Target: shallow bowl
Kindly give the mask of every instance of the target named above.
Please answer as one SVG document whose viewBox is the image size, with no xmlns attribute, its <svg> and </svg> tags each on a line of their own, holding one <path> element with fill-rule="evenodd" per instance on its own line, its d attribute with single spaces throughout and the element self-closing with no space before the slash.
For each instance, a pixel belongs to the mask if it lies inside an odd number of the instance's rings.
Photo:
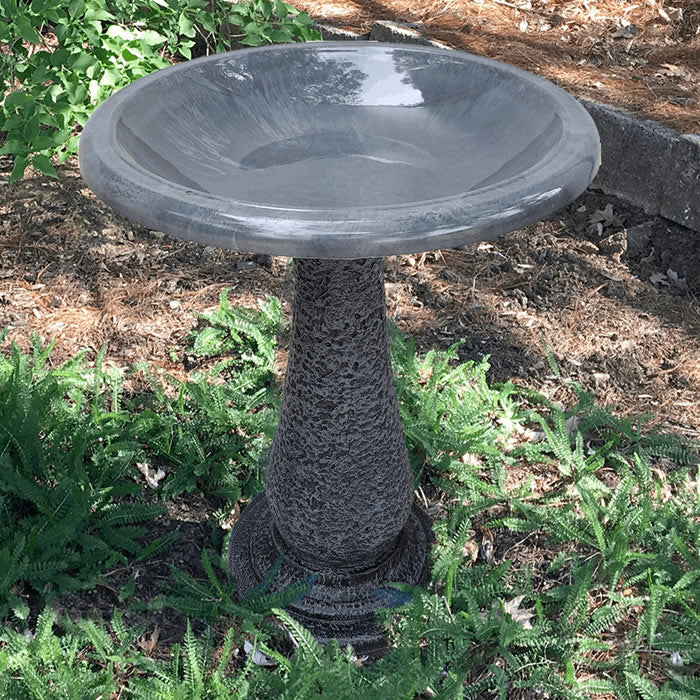
<svg viewBox="0 0 700 700">
<path fill-rule="evenodd" d="M 574 98 L 549 82 L 511 66 L 463 52 L 365 42 L 315 42 L 242 50 L 193 60 L 154 73 L 122 89 L 100 106 L 89 120 L 80 139 L 80 168 L 90 188 L 114 209 L 151 228 L 211 245 L 267 254 L 323 258 L 360 258 L 430 250 L 491 238 L 547 216 L 577 197 L 590 183 L 600 163 L 599 138 L 592 119 Z"/>
</svg>

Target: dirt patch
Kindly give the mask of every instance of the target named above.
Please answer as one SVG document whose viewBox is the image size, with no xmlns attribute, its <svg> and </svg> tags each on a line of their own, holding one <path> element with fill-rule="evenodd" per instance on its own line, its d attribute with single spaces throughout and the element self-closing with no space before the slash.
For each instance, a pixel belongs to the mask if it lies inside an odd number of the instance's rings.
<svg viewBox="0 0 700 700">
<path fill-rule="evenodd" d="M 296 5 L 317 19 L 353 31 L 368 32 L 375 20 L 388 20 L 413 24 L 427 35 L 453 48 L 488 56 L 543 75 L 576 95 L 629 109 L 686 133 L 700 133 L 700 3 L 695 0 L 643 0 L 633 3 L 622 0 L 528 0 L 511 2 L 506 0 L 420 0 L 298 0 Z"/>
<path fill-rule="evenodd" d="M 34 331 L 43 339 L 57 338 L 54 361 L 61 362 L 83 347 L 95 351 L 106 342 L 110 361 L 121 366 L 141 360 L 153 361 L 173 372 L 184 371 L 180 360 L 173 362 L 170 358 L 179 353 L 188 331 L 192 328 L 194 314 L 216 304 L 221 291 L 230 286 L 236 302 L 253 305 L 267 293 L 279 294 L 279 279 L 252 256 L 191 244 L 131 224 L 96 199 L 84 184 L 75 165 L 62 167 L 60 181 L 39 177 L 25 179 L 13 186 L 0 185 L 0 327 L 11 328 L 11 337 L 24 341 Z"/>
<path fill-rule="evenodd" d="M 659 423 L 692 437 L 699 437 L 700 339 L 700 236 L 659 218 L 653 218 L 610 197 L 590 191 L 557 216 L 490 242 L 459 249 L 387 259 L 387 310 L 402 329 L 417 338 L 420 349 L 444 347 L 464 337 L 460 353 L 465 360 L 490 355 L 491 381 L 513 380 L 569 404 L 571 388 L 552 373 L 544 347 L 550 348 L 564 378 L 574 380 L 626 414 L 653 411 Z M 183 378 L 187 370 L 186 335 L 196 324 L 195 314 L 217 304 L 220 291 L 229 286 L 231 302 L 252 306 L 267 293 L 292 300 L 287 266 L 269 258 L 214 249 L 156 234 L 123 219 L 95 198 L 80 177 L 75 164 L 63 166 L 60 181 L 35 176 L 11 186 L 0 184 L 0 328 L 10 329 L 8 338 L 27 348 L 32 333 L 57 342 L 52 362 L 59 363 L 86 347 L 93 353 L 106 343 L 108 364 L 122 367 L 138 361 L 152 362 Z M 285 354 L 283 345 L 278 366 L 283 370 Z"/>
</svg>

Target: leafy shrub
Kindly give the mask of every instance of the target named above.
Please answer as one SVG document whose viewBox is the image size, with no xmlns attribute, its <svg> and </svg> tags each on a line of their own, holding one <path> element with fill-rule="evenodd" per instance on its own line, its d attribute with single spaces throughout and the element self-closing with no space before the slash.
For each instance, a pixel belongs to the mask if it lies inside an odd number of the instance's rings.
<svg viewBox="0 0 700 700">
<path fill-rule="evenodd" d="M 265 450 L 272 436 L 277 419 L 278 396 L 269 386 L 271 374 L 269 368 L 257 368 L 237 373 L 223 382 L 216 368 L 208 373 L 194 375 L 184 383 L 168 376 L 162 380 L 148 373 L 152 393 L 143 393 L 124 401 L 124 408 L 132 417 L 128 432 L 140 445 L 142 458 L 156 469 L 163 467 L 167 474 L 161 490 L 162 497 L 168 500 L 182 493 L 196 490 L 219 499 L 220 509 L 216 517 L 223 517 L 242 496 L 252 496 L 262 488 Z M 177 394 L 171 396 L 173 387 Z"/>
<path fill-rule="evenodd" d="M 207 53 L 229 50 L 235 42 L 249 46 L 280 42 L 321 39 L 308 15 L 279 0 L 254 0 L 234 6 L 222 0 L 74 0 L 66 3 L 61 0 L 0 0 L 0 63 L 0 87 L 3 97 L 0 113 L 0 133 L 5 132 L 5 141 L 0 153 L 15 157 L 10 182 L 20 179 L 29 164 L 47 175 L 56 176 L 51 157 L 61 163 L 77 152 L 78 132 L 98 104 L 118 89 L 176 60 L 191 58 L 195 48 Z M 234 34 L 228 29 L 231 25 L 240 28 L 240 34 Z"/>
<path fill-rule="evenodd" d="M 193 351 L 196 355 L 208 357 L 234 354 L 234 364 L 238 369 L 264 367 L 271 373 L 276 346 L 276 337 L 280 324 L 281 307 L 278 298 L 267 295 L 265 301 L 258 301 L 258 310 L 241 307 L 231 307 L 228 300 L 228 289 L 221 291 L 218 308 L 199 314 L 198 318 L 204 323 L 202 327 L 189 333 Z"/>
<path fill-rule="evenodd" d="M 53 596 L 94 584 L 99 572 L 129 557 L 136 560 L 164 549 L 178 536 L 175 532 L 144 545 L 141 541 L 149 530 L 135 524 L 152 519 L 164 511 L 161 507 L 147 504 L 140 497 L 141 487 L 129 477 L 138 445 L 124 436 L 130 416 L 105 406 L 105 401 L 119 379 L 102 370 L 99 358 L 95 370 L 84 367 L 81 356 L 52 371 L 45 366 L 51 348 L 42 349 L 35 340 L 33 357 L 26 357 L 14 346 L 9 358 L 0 357 L 0 617 L 7 615 L 10 608 L 20 620 L 29 614 L 27 599 L 31 596 Z"/>
<path fill-rule="evenodd" d="M 225 347 L 232 356 L 205 374 L 195 374 L 185 383 L 168 376 L 161 380 L 145 368 L 152 391 L 123 398 L 123 373 L 102 368 L 101 354 L 92 369 L 80 355 L 57 369 L 47 367 L 51 346 L 43 349 L 35 339 L 33 356 L 23 355 L 14 345 L 8 358 L 0 356 L 0 618 L 11 609 L 18 618 L 27 618 L 29 597 L 52 597 L 93 584 L 101 572 L 114 565 L 149 557 L 168 547 L 179 534 L 175 532 L 144 543 L 148 528 L 136 524 L 157 517 L 164 509 L 143 500 L 144 484 L 137 466 L 164 470 L 158 494 L 165 500 L 195 489 L 219 501 L 215 517 L 223 520 L 241 496 L 252 496 L 262 488 L 263 456 L 276 422 L 277 396 L 272 368 L 279 303 L 269 299 L 262 311 L 228 310 L 238 335 Z"/>
<path fill-rule="evenodd" d="M 0 636 L 0 697 L 98 696 L 175 697 L 414 698 L 554 697 L 581 700 L 601 693 L 624 700 L 697 697 L 700 686 L 700 510 L 697 475 L 697 446 L 669 435 L 644 434 L 642 421 L 620 418 L 579 389 L 578 402 L 567 411 L 513 384 L 490 386 L 486 380 L 487 362 L 459 363 L 456 348 L 418 356 L 412 342 L 392 328 L 391 343 L 398 398 L 419 489 L 431 490 L 431 501 L 440 508 L 428 588 L 399 586 L 398 606 L 379 613 L 393 644 L 387 656 L 370 666 L 333 642 L 323 648 L 283 609 L 304 587 L 268 596 L 264 585 L 249 600 L 233 601 L 234 587 L 225 581 L 225 559 L 202 548 L 201 565 L 186 572 L 172 567 L 159 597 L 140 608 L 157 612 L 169 607 L 206 624 L 188 624 L 181 641 L 152 655 L 139 640 L 143 626 L 129 626 L 119 614 L 104 622 L 70 621 L 46 610 L 32 623 L 41 596 L 26 596 L 35 561 L 43 562 L 41 549 L 25 548 L 22 575 L 10 584 Z M 46 529 L 56 529 L 68 554 L 83 554 L 81 532 L 102 538 L 101 519 L 125 502 L 118 487 L 134 459 L 158 460 L 170 472 L 160 497 L 172 497 L 177 469 L 185 469 L 184 487 L 220 497 L 219 470 L 234 472 L 230 494 L 261 487 L 239 467 L 261 426 L 253 422 L 238 435 L 238 427 L 260 413 L 274 420 L 276 397 L 269 355 L 278 318 L 271 299 L 263 311 L 233 309 L 224 296 L 191 341 L 213 326 L 222 360 L 209 373 L 192 376 L 186 383 L 152 379 L 152 390 L 122 400 L 119 376 L 75 360 L 55 370 L 46 369 L 46 350 L 36 346 L 31 359 L 16 351 L 0 362 L 0 534 L 2 544 L 18 530 L 39 543 Z M 476 531 L 492 532 L 498 557 L 471 556 Z M 57 572 L 58 580 L 89 581 L 76 556 Z M 61 483 L 66 475 L 96 499 L 91 514 L 84 515 L 84 498 Z M 149 555 L 148 550 L 120 549 L 107 540 L 114 561 Z M 213 461 L 199 474 L 191 433 Z M 529 540 L 531 559 L 516 566 L 509 552 Z M 66 517 L 84 530 L 66 534 L 60 527 Z M 111 559 L 90 559 L 92 575 Z M 246 646 L 246 641 L 265 658 L 266 667 Z M 16 560 L 0 570 L 18 570 Z"/>
</svg>

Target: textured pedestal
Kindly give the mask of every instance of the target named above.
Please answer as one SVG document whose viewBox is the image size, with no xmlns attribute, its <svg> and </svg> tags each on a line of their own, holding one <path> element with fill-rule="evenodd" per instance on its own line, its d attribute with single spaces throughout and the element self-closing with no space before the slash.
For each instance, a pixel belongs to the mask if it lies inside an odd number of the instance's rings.
<svg viewBox="0 0 700 700">
<path fill-rule="evenodd" d="M 229 548 L 229 571 L 243 596 L 252 590 L 282 557 L 282 565 L 269 590 L 277 591 L 315 576 L 310 592 L 289 606 L 288 611 L 309 628 L 320 642 L 336 637 L 342 645 L 352 644 L 358 653 L 378 654 L 385 643 L 374 619 L 374 610 L 393 603 L 386 586 L 395 581 L 422 585 L 426 579 L 426 556 L 432 535 L 429 518 L 412 505 L 412 479 L 393 386 L 386 328 L 382 259 L 343 260 L 295 260 L 295 292 L 292 336 L 279 425 L 268 459 L 265 491 L 246 508 L 232 532 Z"/>
<path fill-rule="evenodd" d="M 322 570 L 302 565 L 286 554 L 284 543 L 274 525 L 266 496 L 263 492 L 248 506 L 237 523 L 230 541 L 228 560 L 229 570 L 236 580 L 241 596 L 249 593 L 282 558 L 282 565 L 267 592 L 277 592 L 300 582 L 314 580 L 311 591 L 287 607 L 288 611 L 308 629 L 320 643 L 336 638 L 341 646 L 352 645 L 358 655 L 379 656 L 386 649 L 386 642 L 375 618 L 376 608 L 394 606 L 403 599 L 387 587 L 390 582 L 424 584 L 427 579 L 426 554 L 432 536 L 430 519 L 415 506 L 393 550 L 378 566 L 352 571 L 328 568 Z"/>
</svg>

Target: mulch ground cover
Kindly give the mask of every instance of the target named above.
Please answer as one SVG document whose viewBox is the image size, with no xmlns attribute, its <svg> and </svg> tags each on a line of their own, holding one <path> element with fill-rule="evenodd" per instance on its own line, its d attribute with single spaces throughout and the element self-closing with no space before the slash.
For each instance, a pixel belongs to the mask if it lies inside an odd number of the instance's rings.
<svg viewBox="0 0 700 700">
<path fill-rule="evenodd" d="M 550 219 L 492 241 L 453 250 L 389 258 L 386 264 L 388 312 L 402 330 L 418 339 L 418 349 L 443 348 L 463 337 L 460 355 L 465 360 L 490 355 L 492 381 L 513 380 L 566 403 L 571 397 L 546 360 L 549 347 L 564 377 L 575 380 L 624 414 L 654 412 L 657 424 L 696 439 L 700 434 L 700 304 L 700 237 L 663 219 L 653 218 L 610 197 L 591 191 Z M 281 296 L 289 313 L 292 291 L 290 267 L 285 259 L 243 254 L 187 243 L 128 222 L 97 200 L 82 181 L 75 163 L 62 167 L 59 181 L 37 175 L 13 185 L 0 184 L 0 328 L 8 328 L 10 338 L 26 348 L 31 334 L 57 341 L 52 361 L 61 362 L 85 347 L 94 353 L 105 343 L 107 362 L 122 367 L 141 361 L 151 362 L 182 378 L 196 361 L 184 351 L 187 333 L 197 324 L 196 313 L 216 305 L 221 290 L 231 286 L 231 302 L 251 306 L 268 294 Z M 286 348 L 282 338 L 278 367 L 283 373 Z M 0 181 L 8 175 L 9 162 L 0 163 Z"/>
<path fill-rule="evenodd" d="M 424 34 L 453 48 L 488 56 L 540 74 L 576 95 L 627 108 L 686 133 L 700 133 L 700 3 L 696 0 L 548 0 L 317 0 L 300 0 L 295 4 L 318 20 L 358 32 L 368 32 L 375 20 L 387 20 L 412 24 Z"/>
</svg>

